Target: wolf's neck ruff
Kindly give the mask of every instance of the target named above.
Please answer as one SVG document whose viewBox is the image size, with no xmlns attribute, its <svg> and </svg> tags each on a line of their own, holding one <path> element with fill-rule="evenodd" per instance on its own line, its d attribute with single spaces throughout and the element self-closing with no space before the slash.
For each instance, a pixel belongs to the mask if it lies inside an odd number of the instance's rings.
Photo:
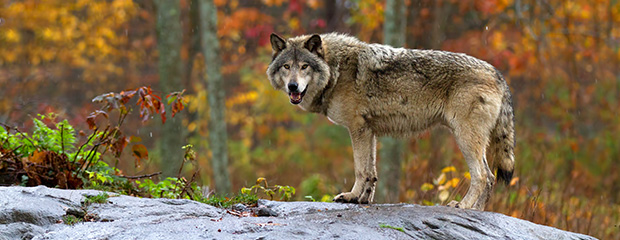
<svg viewBox="0 0 620 240">
<path fill-rule="evenodd" d="M 334 84 L 334 80 L 330 79 L 327 84 L 319 93 L 315 95 L 310 106 L 307 110 L 307 111 L 315 113 L 319 113 L 327 116 L 327 110 L 329 107 L 329 99 L 330 99 Z"/>
</svg>

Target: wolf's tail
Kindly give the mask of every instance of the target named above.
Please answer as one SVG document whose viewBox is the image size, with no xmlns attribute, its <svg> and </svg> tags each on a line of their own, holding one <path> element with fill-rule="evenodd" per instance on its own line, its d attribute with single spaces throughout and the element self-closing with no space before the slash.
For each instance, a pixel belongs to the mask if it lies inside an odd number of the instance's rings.
<svg viewBox="0 0 620 240">
<path fill-rule="evenodd" d="M 487 150 L 488 156 L 493 160 L 493 169 L 497 171 L 496 175 L 499 182 L 504 182 L 504 184 L 509 184 L 513 175 L 515 162 L 514 161 L 515 134 L 514 129 L 514 115 L 512 103 L 512 97 L 508 86 L 505 80 L 499 71 L 495 69 L 498 80 L 504 88 L 500 113 L 495 126 L 491 133 L 490 144 Z"/>
</svg>

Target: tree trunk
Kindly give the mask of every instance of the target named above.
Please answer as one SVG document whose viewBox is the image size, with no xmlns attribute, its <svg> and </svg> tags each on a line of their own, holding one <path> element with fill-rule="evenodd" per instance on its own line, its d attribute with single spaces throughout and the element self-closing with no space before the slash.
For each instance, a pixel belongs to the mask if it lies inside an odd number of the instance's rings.
<svg viewBox="0 0 620 240">
<path fill-rule="evenodd" d="M 202 35 L 201 40 L 202 50 L 205 57 L 206 69 L 207 74 L 206 78 L 208 101 L 210 112 L 210 116 L 208 124 L 209 128 L 209 145 L 212 155 L 211 161 L 213 172 L 213 177 L 216 191 L 220 193 L 229 193 L 231 189 L 231 185 L 228 170 L 227 137 L 224 109 L 225 111 L 225 96 L 222 81 L 222 76 L 220 71 L 221 61 L 219 54 L 219 41 L 217 37 L 217 10 L 212 0 L 200 0 L 200 26 Z"/>
<path fill-rule="evenodd" d="M 193 86 L 193 79 L 192 79 L 194 68 L 194 63 L 196 59 L 197 54 L 201 53 L 200 30 L 200 16 L 199 9 L 200 5 L 199 0 L 191 0 L 190 5 L 189 16 L 190 20 L 190 29 L 188 33 L 190 35 L 189 39 L 188 58 L 185 64 L 185 86 Z M 190 123 L 199 121 L 199 111 L 192 112 L 188 111 L 184 111 L 186 117 L 188 122 Z M 196 131 L 188 131 L 186 135 L 186 139 L 194 145 L 194 139 L 199 139 L 198 142 L 202 142 L 199 136 L 199 131 L 195 130 Z M 186 94 L 197 94 L 189 88 Z M 195 145 L 198 147 L 198 144 Z"/>
<path fill-rule="evenodd" d="M 378 202 L 395 202 L 399 201 L 399 191 L 401 171 L 401 164 L 403 156 L 404 146 L 404 140 L 387 137 L 383 137 L 379 139 L 381 144 L 379 167 L 379 184 L 376 198 Z M 396 47 L 403 47 L 405 42 L 406 24 L 406 8 L 403 0 L 387 0 L 385 5 L 384 22 L 384 43 Z"/>
<path fill-rule="evenodd" d="M 343 9 L 341 5 L 343 3 L 339 3 L 339 1 L 335 0 L 325 0 L 324 3 L 325 14 L 326 26 L 326 32 L 332 32 L 336 31 L 337 32 L 343 30 L 341 29 L 342 17 Z"/>
<path fill-rule="evenodd" d="M 157 11 L 157 23 L 156 27 L 159 58 L 159 69 L 160 87 L 162 92 L 166 94 L 170 92 L 182 90 L 184 88 L 181 82 L 183 71 L 182 63 L 180 53 L 182 42 L 182 32 L 180 20 L 180 10 L 179 1 L 167 0 L 155 0 Z M 159 144 L 159 149 L 161 158 L 160 165 L 164 177 L 176 176 L 181 162 L 183 158 L 183 153 L 182 148 L 184 136 L 184 130 L 179 119 L 169 118 L 163 126 L 161 133 L 161 140 Z M 170 107 L 166 105 L 166 111 L 170 113 Z"/>
<path fill-rule="evenodd" d="M 433 8 L 433 23 L 430 35 L 430 42 L 428 47 L 432 49 L 440 49 L 442 43 L 445 38 L 445 34 L 444 34 L 448 11 L 448 7 L 449 3 L 445 1 L 435 1 Z"/>
<path fill-rule="evenodd" d="M 422 48 L 440 50 L 445 37 L 445 31 L 448 17 L 450 10 L 450 3 L 446 1 L 435 1 L 433 5 L 433 11 L 432 30 L 430 34 L 431 40 Z M 435 169 L 442 167 L 444 167 L 445 163 L 449 160 L 444 152 L 446 146 L 449 146 L 449 140 L 450 134 L 448 130 L 444 128 L 436 128 L 431 131 L 430 140 L 430 148 L 431 154 L 429 162 L 429 169 L 434 173 Z"/>
</svg>

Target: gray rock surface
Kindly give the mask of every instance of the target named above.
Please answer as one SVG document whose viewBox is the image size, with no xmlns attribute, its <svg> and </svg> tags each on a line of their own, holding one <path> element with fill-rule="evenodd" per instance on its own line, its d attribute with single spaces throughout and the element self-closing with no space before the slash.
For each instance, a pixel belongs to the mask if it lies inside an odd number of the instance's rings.
<svg viewBox="0 0 620 240">
<path fill-rule="evenodd" d="M 63 215 L 81 208 L 84 195 L 97 195 L 101 191 L 89 190 L 63 190 L 40 187 L 0 187 L 0 239 L 273 239 L 477 239 L 595 239 L 589 236 L 568 232 L 495 213 L 435 206 L 431 207 L 406 204 L 386 204 L 364 205 L 310 202 L 279 202 L 260 200 L 257 212 L 262 208 L 267 208 L 269 213 L 276 213 L 278 217 L 238 217 L 239 213 L 188 200 L 148 199 L 117 195 L 112 193 L 108 203 L 89 205 L 85 210 L 87 215 L 96 216 L 95 221 L 78 223 L 70 226 L 62 223 Z"/>
</svg>

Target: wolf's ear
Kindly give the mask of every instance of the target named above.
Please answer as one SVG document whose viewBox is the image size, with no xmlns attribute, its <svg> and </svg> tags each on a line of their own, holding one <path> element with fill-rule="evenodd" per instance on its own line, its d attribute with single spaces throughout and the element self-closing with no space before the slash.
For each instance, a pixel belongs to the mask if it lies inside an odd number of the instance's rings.
<svg viewBox="0 0 620 240">
<path fill-rule="evenodd" d="M 320 36 L 316 34 L 314 35 L 313 35 L 308 39 L 304 45 L 304 47 L 310 51 L 312 53 L 313 53 L 317 54 L 320 58 L 324 58 L 322 45 L 322 41 Z"/>
<path fill-rule="evenodd" d="M 286 48 L 286 41 L 275 33 L 272 33 L 270 36 L 270 40 L 272 47 L 274 56 L 279 52 Z"/>
</svg>

